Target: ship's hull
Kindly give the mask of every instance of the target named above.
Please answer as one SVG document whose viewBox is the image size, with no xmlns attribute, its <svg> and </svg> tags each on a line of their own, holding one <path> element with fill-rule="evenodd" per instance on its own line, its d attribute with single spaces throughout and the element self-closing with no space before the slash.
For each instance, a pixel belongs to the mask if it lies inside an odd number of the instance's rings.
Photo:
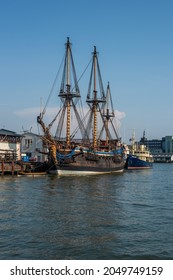
<svg viewBox="0 0 173 280">
<path fill-rule="evenodd" d="M 72 166 L 67 166 L 59 167 L 61 166 L 56 166 L 56 168 L 49 171 L 51 173 L 49 174 L 66 175 L 92 175 L 114 173 L 119 173 L 123 172 L 124 168 L 124 163 L 122 166 L 110 169 L 102 168 L 97 168 L 93 169 L 87 168 L 75 168 Z"/>
<path fill-rule="evenodd" d="M 147 162 L 149 161 L 142 160 L 134 156 L 129 155 L 126 160 L 125 168 L 129 170 L 134 170 L 149 169 L 153 167 L 153 162 Z"/>
<path fill-rule="evenodd" d="M 98 156 L 95 158 L 87 157 L 86 155 L 82 154 L 76 157 L 73 161 L 65 162 L 60 163 L 55 165 L 54 166 L 49 172 L 54 174 L 63 175 L 90 175 L 99 174 L 110 173 L 123 172 L 125 163 L 123 159 L 124 158 L 116 157 L 109 157 L 104 156 L 100 157 Z"/>
</svg>

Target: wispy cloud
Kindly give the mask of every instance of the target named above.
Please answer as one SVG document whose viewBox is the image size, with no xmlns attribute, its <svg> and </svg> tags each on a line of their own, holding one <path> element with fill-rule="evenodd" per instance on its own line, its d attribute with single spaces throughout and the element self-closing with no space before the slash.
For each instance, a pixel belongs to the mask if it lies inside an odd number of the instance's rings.
<svg viewBox="0 0 173 280">
<path fill-rule="evenodd" d="M 40 110 L 38 107 L 34 107 L 36 108 L 27 108 L 20 110 L 14 112 L 14 114 L 18 116 L 18 117 L 25 118 L 23 117 L 27 118 L 33 116 L 31 115 L 35 115 L 39 114 Z"/>
<path fill-rule="evenodd" d="M 22 119 L 21 122 L 21 126 L 24 125 L 26 129 L 32 127 L 32 131 L 34 132 L 38 132 L 37 117 L 40 113 L 40 108 L 38 107 L 29 107 L 31 108 L 27 108 L 20 110 L 14 112 L 14 114 L 19 117 L 18 118 Z M 50 107 L 46 109 L 45 118 L 44 117 L 46 126 L 47 125 L 53 120 L 57 113 L 59 109 L 60 108 L 54 107 Z M 122 119 L 126 116 L 125 112 L 120 112 L 122 111 L 115 110 L 115 121 L 117 129 L 118 129 L 121 127 L 121 123 Z M 77 124 L 77 123 L 73 118 L 74 122 L 72 125 L 72 131 L 76 128 Z M 88 108 L 86 106 L 83 110 L 84 115 L 88 112 Z M 57 128 L 52 128 L 55 133 L 56 129 Z"/>
<path fill-rule="evenodd" d="M 126 117 L 126 116 L 125 112 L 120 112 L 122 111 L 115 110 L 115 118 L 119 120 L 120 120 Z"/>
</svg>

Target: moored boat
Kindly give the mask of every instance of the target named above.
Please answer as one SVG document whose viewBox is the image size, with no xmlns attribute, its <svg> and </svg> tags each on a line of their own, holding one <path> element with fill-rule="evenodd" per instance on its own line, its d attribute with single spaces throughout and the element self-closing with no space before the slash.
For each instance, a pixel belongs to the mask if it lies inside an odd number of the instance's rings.
<svg viewBox="0 0 173 280">
<path fill-rule="evenodd" d="M 129 150 L 129 154 L 127 156 L 125 167 L 127 169 L 132 170 L 139 169 L 137 170 L 144 169 L 148 169 L 153 167 L 153 161 L 154 163 L 153 157 L 150 152 L 148 148 L 143 144 L 137 144 L 135 141 L 135 134 L 133 133 L 131 141 L 132 141 L 132 144 Z"/>
<path fill-rule="evenodd" d="M 88 91 L 86 102 L 89 108 L 88 113 L 83 117 L 81 116 L 77 106 L 81 98 L 72 56 L 71 45 L 67 37 L 63 74 L 59 95 L 62 103 L 61 108 L 53 120 L 50 125 L 46 126 L 43 120 L 43 113 L 38 116 L 37 120 L 44 132 L 43 138 L 49 151 L 49 161 L 50 165 L 49 172 L 61 175 L 70 174 L 96 174 L 118 172 L 123 172 L 125 162 L 124 161 L 122 145 L 116 129 L 113 124 L 114 113 L 113 108 L 109 108 L 109 104 L 112 104 L 110 88 L 108 83 L 106 95 L 103 88 L 97 54 L 96 47 L 94 47 Z M 59 117 L 55 137 L 50 132 L 50 128 L 58 116 Z M 72 125 L 72 109 L 76 119 L 73 123 L 79 124 L 74 133 L 71 132 Z M 80 130 L 81 135 L 81 139 L 75 139 L 75 133 Z M 64 139 L 62 131 L 64 127 L 67 135 Z M 112 129 L 108 129 L 110 124 Z M 114 137 L 112 136 L 112 132 L 114 133 Z"/>
<path fill-rule="evenodd" d="M 24 172 L 20 171 L 22 172 L 18 172 L 17 175 L 20 176 L 34 177 L 43 176 L 44 176 L 48 173 L 44 172 L 28 172 L 22 171 Z"/>
<path fill-rule="evenodd" d="M 149 161 L 144 159 L 141 159 L 136 156 L 132 155 L 128 155 L 127 159 L 126 160 L 125 168 L 129 170 L 133 170 L 148 169 L 153 167 L 153 161 Z"/>
</svg>

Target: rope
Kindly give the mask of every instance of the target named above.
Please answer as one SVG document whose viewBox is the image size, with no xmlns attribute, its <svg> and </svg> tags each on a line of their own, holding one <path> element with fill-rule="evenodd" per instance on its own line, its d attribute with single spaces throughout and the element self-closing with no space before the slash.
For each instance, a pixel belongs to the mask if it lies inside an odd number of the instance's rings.
<svg viewBox="0 0 173 280">
<path fill-rule="evenodd" d="M 47 106 L 51 97 L 53 91 L 57 80 L 60 73 L 60 72 L 62 65 L 62 64 L 64 60 L 65 55 L 64 55 L 60 65 L 59 69 L 57 73 L 53 84 L 51 89 L 47 100 L 44 108 L 41 115 L 42 119 L 44 114 L 45 114 Z"/>
<path fill-rule="evenodd" d="M 92 58 L 91 58 L 88 64 L 82 73 L 77 82 L 78 84 L 79 82 L 85 73 L 90 64 L 92 60 Z M 73 90 L 75 87 L 75 85 L 72 89 L 72 92 Z"/>
</svg>

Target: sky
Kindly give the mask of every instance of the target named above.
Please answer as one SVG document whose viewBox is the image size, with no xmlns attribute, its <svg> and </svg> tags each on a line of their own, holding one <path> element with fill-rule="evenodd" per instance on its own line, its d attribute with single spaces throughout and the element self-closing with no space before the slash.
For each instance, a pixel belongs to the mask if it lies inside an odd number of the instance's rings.
<svg viewBox="0 0 173 280">
<path fill-rule="evenodd" d="M 137 140 L 141 139 L 144 129 L 147 139 L 160 139 L 167 135 L 173 135 L 173 21 L 173 0 L 68 0 L 64 1 L 56 0 L 0 0 L 0 123 L 0 127 L 20 133 L 27 130 L 37 133 L 37 124 L 36 119 L 47 100 L 65 51 L 66 38 L 70 37 L 77 76 L 79 78 L 91 58 L 93 47 L 97 47 L 101 72 L 105 89 L 109 80 L 114 106 L 120 123 L 119 132 L 124 142 L 128 142 L 134 128 Z M 82 89 L 82 94 L 86 96 L 88 84 L 78 84 Z M 56 108 L 56 97 L 51 106 Z"/>
</svg>

